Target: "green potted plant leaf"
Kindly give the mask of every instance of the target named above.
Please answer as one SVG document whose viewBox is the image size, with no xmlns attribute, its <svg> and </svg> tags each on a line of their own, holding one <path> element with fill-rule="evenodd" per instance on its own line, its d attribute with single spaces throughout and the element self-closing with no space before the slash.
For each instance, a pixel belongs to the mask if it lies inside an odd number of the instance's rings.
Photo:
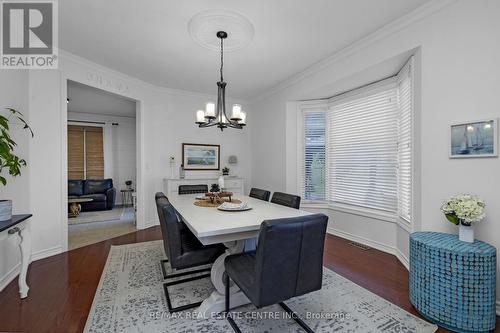
<svg viewBox="0 0 500 333">
<path fill-rule="evenodd" d="M 5 186 L 7 183 L 7 179 L 1 174 L 5 168 L 11 176 L 19 176 L 21 173 L 21 168 L 26 166 L 26 161 L 14 154 L 14 149 L 18 144 L 10 137 L 10 125 L 21 125 L 23 129 L 28 130 L 33 138 L 33 131 L 23 118 L 23 114 L 12 108 L 6 108 L 8 111 L 8 116 L 0 115 L 0 183 Z M 10 220 L 12 216 L 12 200 L 1 199 L 0 202 L 0 221 Z"/>
</svg>

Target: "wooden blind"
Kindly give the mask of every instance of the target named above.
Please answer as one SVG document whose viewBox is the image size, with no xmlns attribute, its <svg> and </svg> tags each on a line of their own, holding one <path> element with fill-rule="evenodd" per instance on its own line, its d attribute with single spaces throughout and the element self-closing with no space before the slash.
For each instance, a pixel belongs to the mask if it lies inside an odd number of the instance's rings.
<svg viewBox="0 0 500 333">
<path fill-rule="evenodd" d="M 84 128 L 80 126 L 68 126 L 68 179 L 84 179 Z"/>
<path fill-rule="evenodd" d="M 102 127 L 79 126 L 68 125 L 68 175 L 69 179 L 100 179 L 104 178 L 104 164 L 103 141 L 103 131 Z"/>
<path fill-rule="evenodd" d="M 102 127 L 86 127 L 85 130 L 86 163 L 86 179 L 103 179 L 104 177 L 103 135 L 103 131 Z"/>
</svg>

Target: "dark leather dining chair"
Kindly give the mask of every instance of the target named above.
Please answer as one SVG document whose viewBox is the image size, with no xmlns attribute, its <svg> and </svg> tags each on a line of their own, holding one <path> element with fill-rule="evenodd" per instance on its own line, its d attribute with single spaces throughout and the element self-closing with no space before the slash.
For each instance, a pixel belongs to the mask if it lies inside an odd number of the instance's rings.
<svg viewBox="0 0 500 333">
<path fill-rule="evenodd" d="M 221 254 L 225 252 L 225 246 L 219 244 L 204 246 L 188 228 L 182 226 L 182 222 L 179 222 L 178 214 L 166 196 L 158 192 L 155 196 L 161 229 L 165 252 L 170 263 L 171 268 L 176 270 L 200 266 L 213 263 Z M 164 283 L 164 289 L 167 301 L 167 305 L 170 312 L 180 311 L 199 306 L 201 302 L 194 303 L 181 306 L 174 308 L 172 306 L 168 290 L 169 286 L 204 278 L 210 277 L 210 273 Z M 165 268 L 165 264 L 166 260 L 162 260 L 161 265 L 164 279 L 176 278 L 210 271 L 211 267 L 191 270 L 183 272 L 167 275 Z"/>
<path fill-rule="evenodd" d="M 299 209 L 300 205 L 301 197 L 299 196 L 289 194 L 280 192 L 274 192 L 272 197 L 271 202 L 274 203 L 281 205 L 286 206 L 293 208 Z"/>
<path fill-rule="evenodd" d="M 251 197 L 266 201 L 269 201 L 270 196 L 271 192 L 269 191 L 257 188 L 252 188 L 249 195 Z"/>
<path fill-rule="evenodd" d="M 199 184 L 201 185 L 179 185 L 178 189 L 178 193 L 179 195 L 186 194 L 190 194 L 207 193 L 208 191 L 208 185 L 204 184 Z"/>
<path fill-rule="evenodd" d="M 266 220 L 261 224 L 258 245 L 255 251 L 231 255 L 225 258 L 226 282 L 225 307 L 226 317 L 235 332 L 241 332 L 231 316 L 230 309 L 230 278 L 256 307 L 260 308 L 278 303 L 306 332 L 314 332 L 283 301 L 321 289 L 322 285 L 324 243 L 328 217 L 323 214 L 314 214 L 300 217 Z"/>
</svg>

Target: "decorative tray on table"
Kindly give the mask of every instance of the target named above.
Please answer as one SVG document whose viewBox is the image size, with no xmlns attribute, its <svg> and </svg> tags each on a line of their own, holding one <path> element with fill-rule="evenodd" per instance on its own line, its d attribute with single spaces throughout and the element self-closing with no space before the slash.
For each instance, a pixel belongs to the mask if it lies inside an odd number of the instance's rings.
<svg viewBox="0 0 500 333">
<path fill-rule="evenodd" d="M 196 198 L 194 205 L 202 207 L 218 207 L 222 204 L 226 202 L 236 204 L 241 204 L 241 200 L 234 199 L 232 198 L 233 194 L 232 192 L 210 192 L 205 194 L 205 197 L 201 198 Z"/>
</svg>

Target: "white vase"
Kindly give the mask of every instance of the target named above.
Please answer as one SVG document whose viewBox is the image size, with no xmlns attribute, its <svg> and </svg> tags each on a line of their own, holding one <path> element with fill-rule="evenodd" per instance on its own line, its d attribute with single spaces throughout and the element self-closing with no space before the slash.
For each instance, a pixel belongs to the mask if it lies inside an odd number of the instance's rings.
<svg viewBox="0 0 500 333">
<path fill-rule="evenodd" d="M 474 230 L 473 226 L 467 226 L 460 224 L 459 227 L 459 240 L 462 241 L 472 243 L 474 242 Z"/>
</svg>

